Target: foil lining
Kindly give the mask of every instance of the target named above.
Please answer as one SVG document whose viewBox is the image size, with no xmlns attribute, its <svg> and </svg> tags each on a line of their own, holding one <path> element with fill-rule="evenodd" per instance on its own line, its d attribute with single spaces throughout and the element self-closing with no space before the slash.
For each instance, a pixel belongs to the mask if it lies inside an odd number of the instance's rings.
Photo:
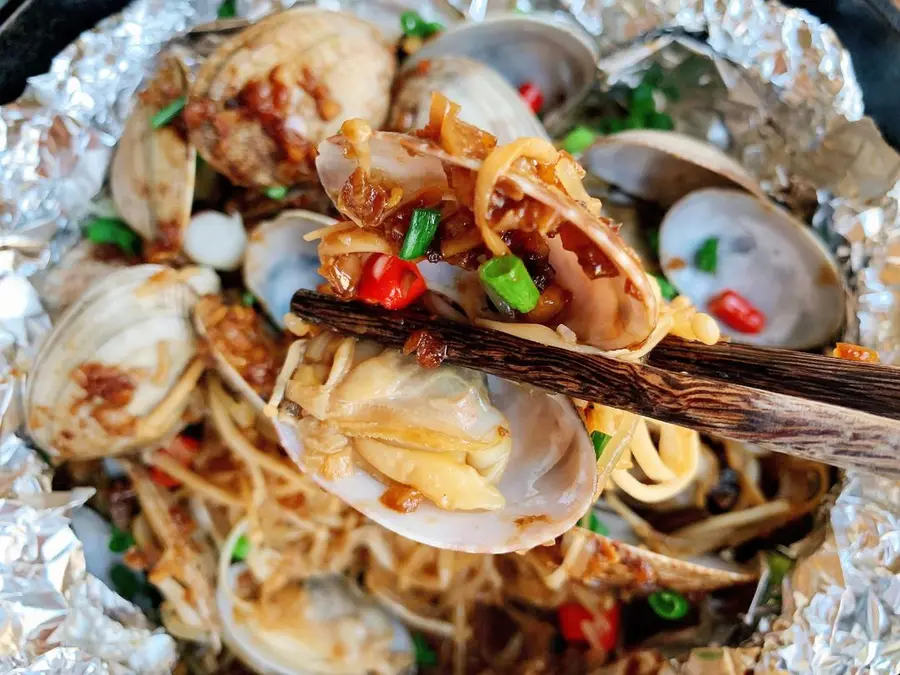
<svg viewBox="0 0 900 675">
<path fill-rule="evenodd" d="M 84 572 L 83 551 L 68 525 L 68 513 L 88 495 L 51 493 L 45 465 L 17 434 L 22 422 L 19 400 L 31 357 L 51 326 L 44 306 L 55 309 L 52 297 L 43 302 L 31 283 L 75 241 L 90 198 L 100 190 L 113 148 L 140 85 L 166 41 L 214 17 L 218 0 L 136 0 L 120 15 L 108 19 L 64 51 L 15 104 L 0 108 L 0 669 L 13 673 L 163 673 L 174 663 L 174 643 L 167 635 L 149 630 L 140 612 Z M 671 112 L 683 130 L 704 137 L 739 158 L 778 200 L 809 217 L 844 266 L 850 299 L 847 338 L 877 349 L 886 363 L 900 363 L 900 321 L 896 321 L 900 284 L 900 159 L 866 117 L 849 58 L 830 29 L 804 12 L 761 0 L 407 0 L 319 0 L 316 5 L 355 12 L 381 25 L 393 39 L 398 36 L 397 13 L 409 7 L 446 26 L 463 19 L 480 20 L 497 11 L 566 11 L 597 38 L 603 57 L 600 64 L 602 86 L 634 81 L 649 63 L 660 63 L 669 73 L 702 62 L 688 77 L 688 95 Z M 824 673 L 900 673 L 900 485 L 868 476 L 850 474 L 831 514 L 832 538 L 791 577 L 790 616 L 778 622 L 755 654 L 755 672 Z M 253 19 L 294 4 L 295 0 L 238 0 L 239 15 Z M 692 673 L 711 655 L 697 653 L 666 671 Z"/>
</svg>

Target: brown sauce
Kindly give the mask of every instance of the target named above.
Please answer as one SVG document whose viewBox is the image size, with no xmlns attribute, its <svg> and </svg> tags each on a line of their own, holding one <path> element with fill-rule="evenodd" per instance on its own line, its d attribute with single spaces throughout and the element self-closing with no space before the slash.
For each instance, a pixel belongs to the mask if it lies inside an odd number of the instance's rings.
<svg viewBox="0 0 900 675">
<path fill-rule="evenodd" d="M 423 368 L 435 368 L 439 366 L 447 356 L 448 346 L 442 340 L 425 330 L 419 330 L 412 333 L 404 345 L 403 349 L 403 353 L 407 355 L 415 353 L 417 361 Z"/>
<path fill-rule="evenodd" d="M 411 513 L 417 509 L 424 499 L 424 495 L 417 490 L 408 486 L 400 484 L 394 484 L 383 493 L 379 500 L 381 504 L 390 509 L 400 513 Z"/>
</svg>

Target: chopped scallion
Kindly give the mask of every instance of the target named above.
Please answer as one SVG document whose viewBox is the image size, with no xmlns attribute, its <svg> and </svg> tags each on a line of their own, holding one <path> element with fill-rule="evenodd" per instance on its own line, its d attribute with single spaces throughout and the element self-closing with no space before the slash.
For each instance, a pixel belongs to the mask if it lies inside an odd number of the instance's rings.
<svg viewBox="0 0 900 675">
<path fill-rule="evenodd" d="M 609 531 L 605 524 L 598 518 L 594 512 L 591 512 L 588 521 L 588 527 L 591 531 L 606 537 L 609 537 Z"/>
<path fill-rule="evenodd" d="M 674 122 L 671 117 L 671 116 L 665 113 L 653 112 L 648 119 L 648 127 L 652 129 L 663 130 L 674 130 Z"/>
<path fill-rule="evenodd" d="M 154 129 L 159 129 L 165 126 L 173 120 L 182 110 L 185 106 L 186 102 L 186 96 L 181 96 L 173 101 L 169 104 L 155 113 L 151 119 L 151 124 Z"/>
<path fill-rule="evenodd" d="M 110 551 L 116 553 L 123 553 L 130 549 L 136 542 L 130 532 L 121 530 L 113 525 L 108 547 Z"/>
<path fill-rule="evenodd" d="M 274 186 L 265 189 L 264 194 L 270 199 L 277 201 L 279 201 L 285 198 L 288 192 L 288 188 L 283 186 Z"/>
<path fill-rule="evenodd" d="M 417 665 L 422 666 L 432 666 L 437 665 L 437 654 L 430 646 L 422 635 L 418 633 L 413 633 L 413 640 Z"/>
<path fill-rule="evenodd" d="M 591 438 L 598 461 L 611 439 L 611 436 L 599 431 L 593 431 L 591 434 Z"/>
<path fill-rule="evenodd" d="M 678 296 L 678 292 L 675 288 L 666 278 L 661 275 L 654 275 L 659 285 L 662 297 L 669 302 Z"/>
<path fill-rule="evenodd" d="M 705 240 L 695 254 L 695 266 L 702 271 L 711 274 L 715 274 L 717 269 L 717 263 L 719 239 L 714 236 Z"/>
<path fill-rule="evenodd" d="M 411 216 L 409 228 L 403 242 L 399 255 L 400 259 L 411 260 L 423 256 L 428 249 L 436 233 L 440 218 L 440 212 L 434 209 L 419 208 L 414 210 Z"/>
<path fill-rule="evenodd" d="M 522 260 L 513 254 L 494 258 L 483 263 L 479 269 L 479 275 L 482 283 L 489 293 L 493 292 L 518 312 L 527 313 L 535 308 L 540 297 L 540 293 L 531 278 Z"/>
<path fill-rule="evenodd" d="M 217 17 L 221 19 L 232 18 L 237 15 L 236 6 L 236 0 L 224 0 L 220 5 L 217 12 Z"/>
<path fill-rule="evenodd" d="M 137 574 L 124 564 L 118 563 L 109 568 L 109 577 L 113 584 L 115 591 L 123 598 L 127 600 L 132 600 L 138 593 L 142 585 L 142 581 Z"/>
<path fill-rule="evenodd" d="M 658 259 L 659 257 L 659 247 L 660 231 L 658 227 L 650 228 L 646 233 L 646 238 L 651 250 Z"/>
<path fill-rule="evenodd" d="M 591 145 L 597 137 L 597 133 L 588 127 L 579 125 L 567 134 L 563 142 L 563 149 L 573 155 L 579 155 Z"/>
<path fill-rule="evenodd" d="M 246 535 L 241 535 L 238 539 L 232 551 L 232 561 L 242 561 L 246 559 L 250 549 L 250 543 Z"/>
<path fill-rule="evenodd" d="M 435 22 L 429 22 L 424 19 L 415 11 L 404 11 L 400 16 L 401 29 L 406 36 L 410 37 L 427 38 L 444 29 L 442 24 Z"/>
<path fill-rule="evenodd" d="M 113 244 L 129 255 L 137 255 L 140 247 L 140 240 L 137 234 L 122 221 L 114 218 L 96 218 L 83 226 L 83 233 L 86 238 L 95 243 L 102 244 Z"/>
<path fill-rule="evenodd" d="M 767 561 L 770 575 L 769 580 L 769 587 L 775 587 L 780 586 L 785 576 L 790 569 L 793 563 L 791 559 L 784 555 L 774 551 L 767 553 Z"/>
<path fill-rule="evenodd" d="M 669 590 L 662 590 L 651 594 L 648 598 L 648 602 L 655 613 L 663 619 L 674 621 L 679 620 L 687 614 L 689 608 L 689 604 L 686 598 L 680 592 Z"/>
<path fill-rule="evenodd" d="M 253 293 L 249 291 L 245 291 L 241 296 L 241 304 L 247 307 L 251 307 L 256 303 L 256 299 Z"/>
</svg>

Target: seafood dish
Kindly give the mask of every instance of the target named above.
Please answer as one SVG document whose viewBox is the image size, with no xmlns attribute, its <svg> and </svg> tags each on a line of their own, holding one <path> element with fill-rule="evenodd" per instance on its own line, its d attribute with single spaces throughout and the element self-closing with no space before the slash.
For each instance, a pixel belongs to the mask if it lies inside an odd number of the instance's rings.
<svg viewBox="0 0 900 675">
<path fill-rule="evenodd" d="M 832 260 L 794 215 L 775 205 L 743 167 L 710 146 L 660 127 L 587 138 L 569 119 L 593 85 L 598 53 L 588 37 L 540 13 L 449 26 L 384 1 L 357 15 L 307 6 L 275 13 L 252 24 L 220 22 L 170 45 L 141 89 L 80 242 L 39 283 L 55 322 L 28 375 L 24 405 L 29 437 L 53 460 L 59 484 L 98 489 L 75 528 L 80 537 L 108 539 L 108 554 L 94 574 L 141 607 L 180 643 L 180 673 L 339 674 L 659 673 L 672 658 L 715 643 L 709 667 L 753 664 L 760 646 L 747 641 L 754 621 L 778 614 L 782 579 L 815 534 L 836 470 L 591 402 L 567 398 L 444 363 L 447 348 L 426 332 L 412 334 L 402 351 L 306 323 L 290 312 L 291 297 L 302 288 L 400 311 L 409 307 L 554 347 L 637 362 L 668 336 L 709 344 L 743 335 L 765 335 L 761 343 L 823 349 L 838 330 L 844 294 Z M 790 245 L 800 261 L 789 298 L 771 284 L 752 297 L 766 327 L 745 306 L 725 312 L 713 299 L 727 290 L 748 294 L 738 265 L 720 274 L 687 262 L 712 238 L 726 261 L 752 229 L 754 258 Z M 650 204 L 656 209 L 656 246 L 626 215 Z M 526 70 L 503 65 L 518 34 Z M 874 352 L 843 344 L 835 356 L 874 361 Z M 724 233 L 729 208 L 748 226 L 733 236 Z M 506 48 L 488 54 L 475 47 L 487 35 Z"/>
</svg>

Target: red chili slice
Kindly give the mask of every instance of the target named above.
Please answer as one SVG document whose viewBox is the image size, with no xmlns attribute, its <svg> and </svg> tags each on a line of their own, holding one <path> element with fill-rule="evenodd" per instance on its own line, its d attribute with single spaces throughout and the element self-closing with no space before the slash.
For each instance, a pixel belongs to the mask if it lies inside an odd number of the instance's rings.
<svg viewBox="0 0 900 675">
<path fill-rule="evenodd" d="M 734 290 L 726 290 L 711 298 L 708 303 L 709 311 L 726 325 L 734 330 L 747 334 L 758 334 L 765 328 L 766 320 L 765 315 L 748 300 Z"/>
<path fill-rule="evenodd" d="M 399 310 L 408 306 L 422 295 L 426 289 L 425 281 L 415 264 L 392 255 L 374 254 L 367 260 L 358 286 L 357 297 L 367 302 L 380 305 L 390 310 Z"/>
<path fill-rule="evenodd" d="M 562 604 L 558 609 L 558 617 L 561 633 L 566 641 L 576 643 L 589 642 L 584 630 L 585 625 L 593 626 L 591 632 L 597 635 L 600 647 L 605 651 L 610 652 L 615 649 L 618 639 L 620 623 L 620 606 L 617 601 L 607 610 L 595 615 L 579 603 L 570 602 Z"/>
<path fill-rule="evenodd" d="M 160 451 L 176 460 L 180 464 L 186 467 L 190 465 L 193 456 L 200 448 L 200 443 L 197 439 L 187 436 L 178 436 L 168 447 Z M 179 487 L 182 482 L 156 467 L 151 467 L 149 473 L 151 480 L 162 487 L 170 489 Z"/>
<path fill-rule="evenodd" d="M 519 87 L 519 93 L 535 114 L 536 113 L 540 112 L 543 107 L 544 99 L 542 92 L 536 85 L 530 82 L 527 82 Z"/>
</svg>

